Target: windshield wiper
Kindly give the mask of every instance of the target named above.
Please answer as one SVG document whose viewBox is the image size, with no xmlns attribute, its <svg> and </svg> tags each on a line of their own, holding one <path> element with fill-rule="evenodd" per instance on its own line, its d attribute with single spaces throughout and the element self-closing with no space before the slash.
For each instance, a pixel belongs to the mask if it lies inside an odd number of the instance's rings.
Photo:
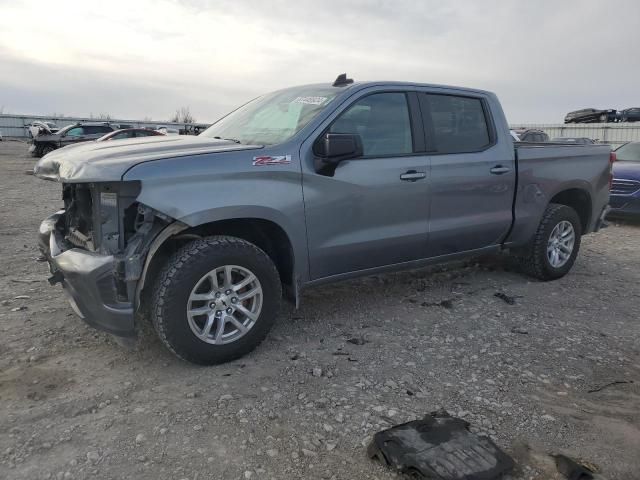
<svg viewBox="0 0 640 480">
<path fill-rule="evenodd" d="M 216 139 L 220 139 L 228 141 L 231 141 L 238 144 L 241 144 L 241 141 L 237 139 L 231 138 L 223 138 L 219 136 L 215 136 L 212 138 Z"/>
</svg>

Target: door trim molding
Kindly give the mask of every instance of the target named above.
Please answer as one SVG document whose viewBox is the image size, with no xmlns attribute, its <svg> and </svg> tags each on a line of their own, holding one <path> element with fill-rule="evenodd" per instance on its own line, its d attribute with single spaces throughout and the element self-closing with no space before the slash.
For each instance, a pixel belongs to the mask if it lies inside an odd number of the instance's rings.
<svg viewBox="0 0 640 480">
<path fill-rule="evenodd" d="M 387 265 L 365 269 L 333 275 L 312 280 L 303 284 L 302 289 L 351 279 L 375 274 L 415 269 L 435 264 L 448 262 L 475 256 L 498 252 L 504 247 L 500 244 L 490 246 L 472 250 L 422 259 Z"/>
</svg>

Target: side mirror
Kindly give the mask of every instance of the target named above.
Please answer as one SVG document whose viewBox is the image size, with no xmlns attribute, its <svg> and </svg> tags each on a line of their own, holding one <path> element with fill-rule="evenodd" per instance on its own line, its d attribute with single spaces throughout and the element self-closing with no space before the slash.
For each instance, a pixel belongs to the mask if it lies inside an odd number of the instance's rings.
<svg viewBox="0 0 640 480">
<path fill-rule="evenodd" d="M 336 133 L 326 133 L 317 144 L 316 153 L 324 164 L 336 165 L 345 160 L 359 157 L 363 155 L 363 147 L 361 138 L 359 134 Z"/>
</svg>

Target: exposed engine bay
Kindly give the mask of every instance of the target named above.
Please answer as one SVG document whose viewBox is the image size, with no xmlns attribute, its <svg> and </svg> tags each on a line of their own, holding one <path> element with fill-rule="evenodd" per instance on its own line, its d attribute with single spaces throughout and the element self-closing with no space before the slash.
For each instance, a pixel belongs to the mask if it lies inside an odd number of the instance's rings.
<svg viewBox="0 0 640 480">
<path fill-rule="evenodd" d="M 113 275 L 118 298 L 122 301 L 131 301 L 135 282 L 140 278 L 146 253 L 149 245 L 158 232 L 168 225 L 172 219 L 135 201 L 140 189 L 139 182 L 106 182 L 100 183 L 63 184 L 63 193 L 64 209 L 56 225 L 56 229 L 62 240 L 62 246 L 64 250 L 76 248 L 105 255 L 113 255 L 114 263 Z"/>
</svg>

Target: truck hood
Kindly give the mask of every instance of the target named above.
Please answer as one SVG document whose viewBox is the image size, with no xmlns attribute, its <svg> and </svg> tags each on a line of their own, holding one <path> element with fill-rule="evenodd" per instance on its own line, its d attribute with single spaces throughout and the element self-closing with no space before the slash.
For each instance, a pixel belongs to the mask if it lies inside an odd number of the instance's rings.
<svg viewBox="0 0 640 480">
<path fill-rule="evenodd" d="M 613 172 L 614 178 L 620 179 L 640 181 L 640 162 L 626 161 L 617 161 L 613 163 Z"/>
<path fill-rule="evenodd" d="M 127 170 L 136 165 L 145 162 L 169 158 L 201 154 L 263 148 L 259 145 L 241 145 L 230 141 L 198 136 L 157 136 L 137 139 L 96 142 L 87 142 L 55 150 L 44 156 L 34 167 L 34 175 L 43 179 L 71 183 L 114 181 L 120 181 Z"/>
</svg>

